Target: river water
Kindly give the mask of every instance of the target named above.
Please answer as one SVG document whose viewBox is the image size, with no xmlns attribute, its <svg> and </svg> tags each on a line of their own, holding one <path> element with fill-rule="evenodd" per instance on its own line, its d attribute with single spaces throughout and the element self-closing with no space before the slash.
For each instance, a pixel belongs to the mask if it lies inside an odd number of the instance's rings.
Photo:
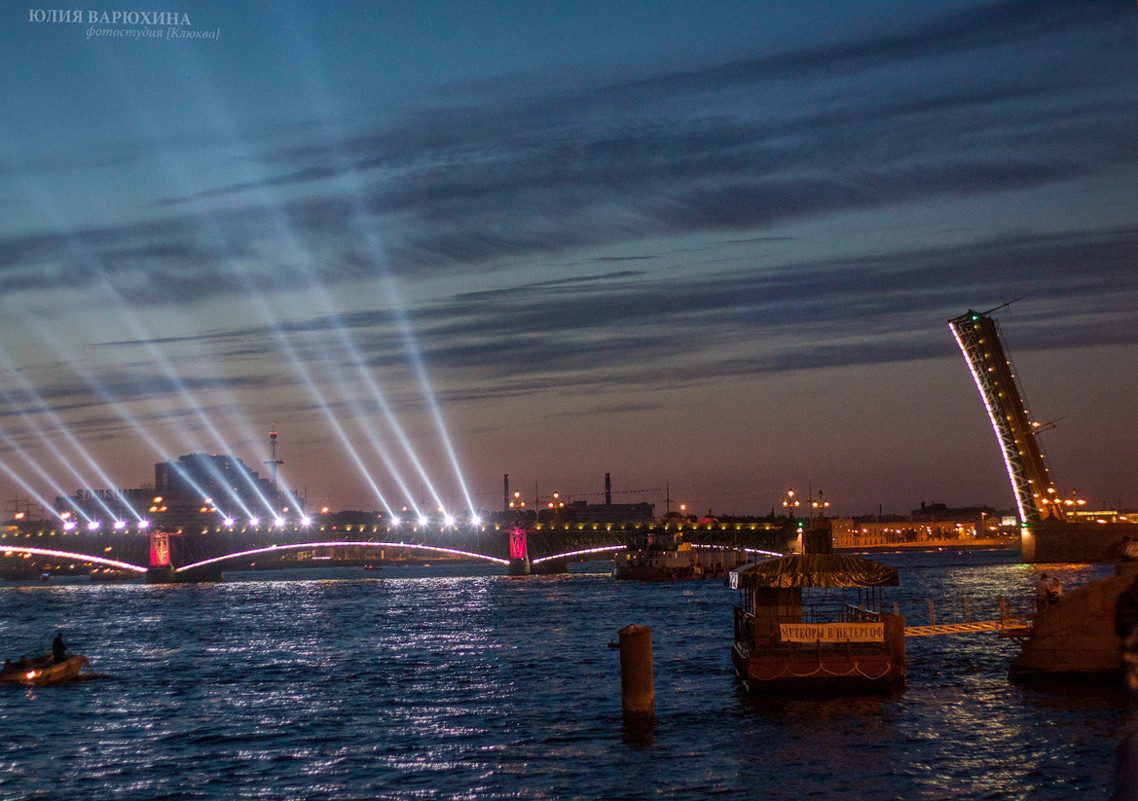
<svg viewBox="0 0 1138 801">
<path fill-rule="evenodd" d="M 0 644 L 8 655 L 39 652 L 61 628 L 71 650 L 87 654 L 97 678 L 46 688 L 0 687 L 0 799 L 162 799 L 803 799 L 1061 799 L 1108 796 L 1116 744 L 1132 724 L 1126 697 L 1111 681 L 1096 687 L 1024 687 L 1008 684 L 1004 674 L 1018 647 L 989 633 L 908 639 L 908 685 L 898 698 L 750 702 L 739 690 L 729 660 L 735 594 L 717 581 L 647 584 L 612 580 L 610 563 L 575 565 L 569 575 L 507 578 L 490 567 L 456 566 L 231 574 L 222 583 L 172 586 L 72 583 L 0 585 Z M 1027 599 L 1036 573 L 1010 552 L 883 554 L 871 557 L 900 568 L 903 585 L 890 593 L 911 625 L 928 623 L 928 598 L 935 601 L 937 622 L 962 621 L 961 598 L 970 597 L 975 619 L 994 619 L 996 595 Z M 647 729 L 625 727 L 621 717 L 618 651 L 607 646 L 629 622 L 653 628 L 657 724 Z M 1109 567 L 1058 567 L 1067 589 L 1108 574 Z"/>
</svg>

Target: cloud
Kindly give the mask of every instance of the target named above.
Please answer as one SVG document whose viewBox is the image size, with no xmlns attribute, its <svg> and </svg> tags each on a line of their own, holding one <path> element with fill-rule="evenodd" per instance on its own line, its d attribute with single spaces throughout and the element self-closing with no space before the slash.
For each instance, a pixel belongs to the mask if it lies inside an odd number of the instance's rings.
<svg viewBox="0 0 1138 801">
<path fill-rule="evenodd" d="M 759 232 L 782 223 L 936 197 L 973 195 L 1048 185 L 1134 163 L 1138 120 L 1134 117 L 1133 34 L 1113 4 L 1049 4 L 1036 8 L 1003 3 L 965 8 L 916 29 L 873 39 L 757 56 L 753 59 L 589 87 L 588 91 L 451 94 L 452 105 L 421 108 L 349 134 L 331 133 L 342 126 L 296 126 L 279 136 L 303 137 L 283 147 L 278 138 L 251 144 L 261 159 L 237 182 L 158 201 L 164 218 L 58 235 L 31 235 L 0 242 L 0 288 L 15 291 L 92 282 L 107 276 L 133 303 L 182 303 L 312 279 L 327 283 L 357 280 L 391 269 L 405 279 L 469 273 L 505 259 L 543 256 L 578 248 L 711 231 Z M 307 259 L 305 271 L 271 259 L 256 243 L 280 239 L 283 226 Z M 963 52 L 969 59 L 950 69 L 940 59 Z"/>
<path fill-rule="evenodd" d="M 14 388 L 2 392 L 3 406 L 0 410 L 0 417 L 18 418 L 47 411 L 57 414 L 99 406 L 109 402 L 122 404 L 154 401 L 180 396 L 183 390 L 192 394 L 202 395 L 214 390 L 263 390 L 279 386 L 279 379 L 248 375 L 236 377 L 222 377 L 216 376 L 198 377 L 188 376 L 175 379 L 141 367 L 132 371 L 115 368 L 96 368 L 99 372 L 59 370 L 55 382 L 36 388 Z M 85 381 L 83 375 L 91 376 Z"/>
<path fill-rule="evenodd" d="M 418 348 L 445 402 L 513 398 L 554 390 L 600 397 L 634 388 L 653 390 L 712 382 L 732 376 L 948 357 L 956 353 L 946 321 L 970 308 L 985 310 L 1017 297 L 1028 296 L 1017 308 L 1017 348 L 1027 350 L 1138 343 L 1138 276 L 1131 267 L 1138 258 L 1138 228 L 1001 237 L 955 246 L 782 263 L 768 268 L 663 278 L 637 271 L 609 272 L 567 280 L 539 280 L 496 291 L 457 292 L 445 301 L 418 305 L 408 311 Z M 155 340 L 164 347 L 176 344 L 224 360 L 234 353 L 254 352 L 269 359 L 288 340 L 313 370 L 350 377 L 362 369 L 393 387 L 394 403 L 415 403 L 414 383 L 401 380 L 411 365 L 395 308 L 295 319 L 277 328 L 252 325 L 237 330 Z M 345 339 L 353 343 L 354 354 L 344 349 Z"/>
<path fill-rule="evenodd" d="M 220 296 L 315 284 L 331 285 L 394 273 L 404 280 L 471 275 L 511 259 L 538 259 L 580 248 L 608 248 L 658 237 L 734 232 L 739 240 L 762 240 L 776 226 L 843 212 L 898 207 L 907 202 L 1047 186 L 1137 163 L 1138 118 L 1131 113 L 1138 93 L 1131 63 L 1135 36 L 1114 4 L 1048 4 L 1040 7 L 1003 3 L 965 7 L 913 29 L 857 41 L 757 55 L 750 59 L 592 86 L 585 90 L 467 88 L 440 101 L 344 134 L 345 121 L 288 127 L 245 149 L 259 154 L 233 183 L 156 201 L 155 217 L 65 233 L 37 233 L 0 239 L 0 292 L 108 286 L 131 304 L 189 304 Z"/>
</svg>

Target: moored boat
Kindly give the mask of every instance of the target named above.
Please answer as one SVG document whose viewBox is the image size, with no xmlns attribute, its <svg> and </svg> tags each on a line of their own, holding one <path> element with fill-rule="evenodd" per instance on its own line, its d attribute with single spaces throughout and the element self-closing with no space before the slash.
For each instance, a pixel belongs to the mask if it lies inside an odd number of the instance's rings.
<svg viewBox="0 0 1138 801">
<path fill-rule="evenodd" d="M 747 552 L 741 549 L 711 548 L 697 548 L 684 540 L 682 529 L 670 530 L 664 528 L 656 528 L 645 533 L 633 548 L 614 557 L 614 578 L 647 581 L 664 581 L 726 577 L 731 570 L 747 563 L 749 558 Z"/>
<path fill-rule="evenodd" d="M 900 584 L 896 569 L 857 557 L 829 554 L 804 554 L 752 564 L 730 572 L 729 586 L 739 591 L 732 658 L 737 675 L 751 693 L 758 696 L 814 695 L 888 692 L 902 689 L 905 681 L 904 617 L 882 610 L 882 587 Z"/>
</svg>

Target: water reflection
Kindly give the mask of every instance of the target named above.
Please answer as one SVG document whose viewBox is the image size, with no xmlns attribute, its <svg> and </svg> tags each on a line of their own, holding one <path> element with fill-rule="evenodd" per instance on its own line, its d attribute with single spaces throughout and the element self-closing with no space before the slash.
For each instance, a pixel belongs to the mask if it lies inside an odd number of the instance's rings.
<svg viewBox="0 0 1138 801">
<path fill-rule="evenodd" d="M 624 716 L 621 723 L 622 741 L 627 745 L 636 749 L 652 749 L 656 744 L 656 732 L 658 721 L 655 716 L 648 717 Z"/>
<path fill-rule="evenodd" d="M 1078 793 L 1108 794 L 1115 746 L 1130 720 L 1120 688 L 1024 688 L 1005 681 L 1014 646 L 990 634 L 918 638 L 909 643 L 909 681 L 900 697 L 752 701 L 735 681 L 730 663 L 732 593 L 717 582 L 659 585 L 614 582 L 605 571 L 508 580 L 491 572 L 450 577 L 407 568 L 404 577 L 361 575 L 337 581 L 258 576 L 198 587 L 107 586 L 0 589 L 0 634 L 24 642 L 61 627 L 73 632 L 95 668 L 116 678 L 67 687 L 5 693 L 0 710 L 3 797 L 34 797 L 50 777 L 52 795 L 104 801 L 148 801 L 156 797 L 230 798 L 236 786 L 248 798 L 328 798 L 460 797 L 469 799 L 659 797 L 695 801 L 710 797 L 971 799 L 984 797 L 1057 801 Z M 1036 571 L 1002 555 L 966 556 L 883 554 L 903 571 L 898 600 L 908 618 L 918 618 L 930 597 L 944 602 L 944 615 L 961 615 L 948 601 L 970 593 L 978 608 L 1000 594 L 1029 596 Z M 606 643 L 630 621 L 652 627 L 657 721 L 622 722 L 618 656 Z M 1063 580 L 1070 588 L 1094 572 L 1073 567 Z"/>
</svg>

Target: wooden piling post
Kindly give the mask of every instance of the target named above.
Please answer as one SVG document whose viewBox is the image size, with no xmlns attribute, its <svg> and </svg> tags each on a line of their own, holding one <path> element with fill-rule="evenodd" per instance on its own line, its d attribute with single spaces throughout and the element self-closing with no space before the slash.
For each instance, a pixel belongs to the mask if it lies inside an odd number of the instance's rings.
<svg viewBox="0 0 1138 801">
<path fill-rule="evenodd" d="M 620 656 L 622 706 L 624 718 L 655 718 L 654 695 L 654 681 L 652 659 L 651 629 L 637 624 L 632 624 L 618 631 Z"/>
</svg>

